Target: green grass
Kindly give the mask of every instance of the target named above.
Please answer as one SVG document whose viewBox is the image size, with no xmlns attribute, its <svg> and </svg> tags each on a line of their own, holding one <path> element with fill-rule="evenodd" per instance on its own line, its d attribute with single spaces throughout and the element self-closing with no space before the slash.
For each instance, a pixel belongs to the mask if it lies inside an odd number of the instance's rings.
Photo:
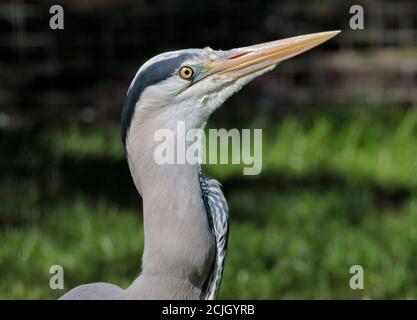
<svg viewBox="0 0 417 320">
<path fill-rule="evenodd" d="M 264 127 L 263 154 L 263 170 L 260 176 L 243 176 L 240 165 L 206 165 L 207 171 L 223 183 L 232 216 L 229 250 L 220 297 L 225 299 L 348 298 L 417 298 L 417 201 L 416 197 L 417 175 L 417 115 L 414 111 L 402 112 L 382 110 L 378 112 L 355 110 L 341 115 L 329 110 L 312 114 L 286 116 L 279 124 L 257 123 L 251 127 Z M 85 127 L 75 125 L 57 129 L 49 128 L 33 133 L 4 133 L 0 143 L 7 157 L 1 160 L 0 195 L 0 299 L 55 298 L 79 283 L 105 281 L 127 286 L 139 272 L 143 239 L 140 203 L 129 177 L 116 127 L 97 126 Z M 56 263 L 65 268 L 65 290 L 50 290 L 49 285 L 49 267 Z M 365 290 L 350 290 L 349 285 L 349 267 L 355 264 L 361 264 L 365 271 Z"/>
</svg>

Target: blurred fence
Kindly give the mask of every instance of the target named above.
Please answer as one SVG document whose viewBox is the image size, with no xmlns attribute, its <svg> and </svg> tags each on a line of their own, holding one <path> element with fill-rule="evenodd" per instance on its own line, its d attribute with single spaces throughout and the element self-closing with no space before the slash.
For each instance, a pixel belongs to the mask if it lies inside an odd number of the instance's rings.
<svg viewBox="0 0 417 320">
<path fill-rule="evenodd" d="M 252 1 L 188 1 L 105 0 L 83 1 L 14 1 L 0 2 L 0 126 L 12 125 L 42 117 L 71 120 L 118 119 L 125 92 L 138 67 L 146 60 L 157 53 L 173 49 L 210 46 L 224 49 L 306 33 L 337 29 L 344 30 L 339 36 L 325 45 L 280 66 L 278 71 L 260 79 L 241 94 L 237 101 L 256 101 L 266 113 L 296 105 L 303 107 L 319 104 L 343 105 L 348 104 L 388 104 L 409 106 L 417 103 L 417 5 L 415 0 L 387 1 Z M 65 9 L 65 30 L 49 30 L 49 6 L 60 3 Z M 349 30 L 349 7 L 354 4 L 362 4 L 365 14 L 365 30 Z"/>
</svg>

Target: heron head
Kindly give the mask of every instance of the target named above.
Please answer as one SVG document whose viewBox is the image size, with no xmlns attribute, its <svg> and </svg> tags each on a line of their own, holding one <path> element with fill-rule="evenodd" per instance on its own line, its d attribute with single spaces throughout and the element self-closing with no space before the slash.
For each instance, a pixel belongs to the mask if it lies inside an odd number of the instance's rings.
<svg viewBox="0 0 417 320">
<path fill-rule="evenodd" d="M 312 48 L 335 36 L 340 31 L 332 31 L 299 36 L 225 51 L 212 49 L 208 47 L 201 49 L 188 49 L 165 53 L 155 56 L 144 64 L 137 73 L 129 88 L 122 116 L 122 141 L 126 143 L 127 134 L 132 122 L 143 123 L 147 121 L 153 121 L 154 130 L 160 127 L 168 127 L 179 120 L 187 122 L 187 127 L 202 127 L 212 112 L 217 108 L 229 97 L 254 78 L 273 68 L 280 62 L 295 56 Z"/>
</svg>

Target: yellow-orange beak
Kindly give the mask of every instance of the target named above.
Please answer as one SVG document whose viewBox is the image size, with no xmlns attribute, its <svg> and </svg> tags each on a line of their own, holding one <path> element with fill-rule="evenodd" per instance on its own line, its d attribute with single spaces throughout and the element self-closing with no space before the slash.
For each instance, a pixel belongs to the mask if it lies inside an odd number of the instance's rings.
<svg viewBox="0 0 417 320">
<path fill-rule="evenodd" d="M 304 35 L 283 39 L 231 50 L 226 52 L 226 57 L 206 63 L 204 67 L 212 73 L 222 74 L 235 71 L 239 71 L 239 77 L 273 65 L 302 53 L 312 48 L 317 46 L 333 37 L 337 35 L 340 31 L 329 31 Z"/>
</svg>

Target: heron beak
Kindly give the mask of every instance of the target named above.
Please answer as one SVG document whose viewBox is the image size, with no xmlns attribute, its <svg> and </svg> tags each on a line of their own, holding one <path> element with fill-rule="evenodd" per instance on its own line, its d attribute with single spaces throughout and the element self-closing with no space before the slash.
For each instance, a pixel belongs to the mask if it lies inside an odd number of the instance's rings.
<svg viewBox="0 0 417 320">
<path fill-rule="evenodd" d="M 341 31 L 329 31 L 298 36 L 264 43 L 230 50 L 225 52 L 225 56 L 218 60 L 214 60 L 207 63 L 204 67 L 212 74 L 222 74 L 236 71 L 239 77 L 263 69 L 300 54 L 319 45 L 324 42 L 337 35 Z"/>
</svg>

